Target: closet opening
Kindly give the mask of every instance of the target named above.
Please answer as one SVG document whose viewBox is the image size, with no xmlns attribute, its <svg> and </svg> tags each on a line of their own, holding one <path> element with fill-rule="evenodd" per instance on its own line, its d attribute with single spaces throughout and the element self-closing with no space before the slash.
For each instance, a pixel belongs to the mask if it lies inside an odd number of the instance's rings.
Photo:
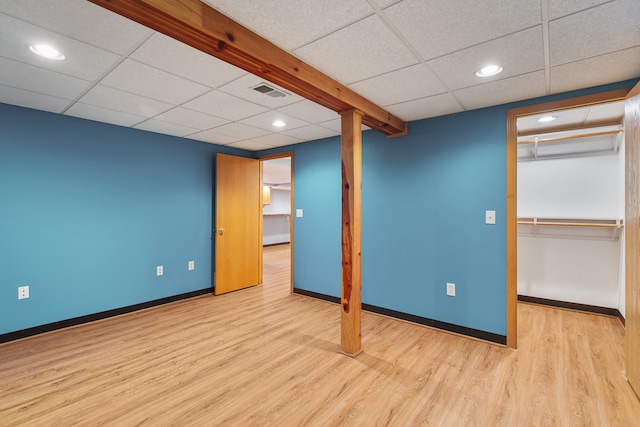
<svg viewBox="0 0 640 427">
<path fill-rule="evenodd" d="M 569 109 L 551 111 L 517 118 L 517 222 L 518 242 L 517 291 L 519 300 L 624 317 L 624 199 L 625 159 L 623 122 L 624 112 L 624 100 Z"/>
<path fill-rule="evenodd" d="M 517 301 L 521 300 L 616 315 L 624 320 L 624 184 L 625 180 L 624 145 L 624 99 L 629 89 L 615 91 L 510 110 L 507 117 L 507 347 L 517 348 Z"/>
</svg>

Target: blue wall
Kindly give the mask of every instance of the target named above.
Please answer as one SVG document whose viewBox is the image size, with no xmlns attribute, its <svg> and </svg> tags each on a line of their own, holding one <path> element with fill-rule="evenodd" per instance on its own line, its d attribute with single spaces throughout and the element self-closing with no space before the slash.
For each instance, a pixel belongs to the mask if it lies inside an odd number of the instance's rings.
<svg viewBox="0 0 640 427">
<path fill-rule="evenodd" d="M 505 335 L 504 308 L 506 304 L 506 229 L 505 225 L 506 197 L 506 127 L 498 125 L 504 113 L 498 109 L 485 109 L 443 117 L 437 120 L 423 120 L 410 125 L 410 137 L 389 140 L 377 132 L 367 132 L 363 148 L 363 303 L 497 334 Z M 497 225 L 485 225 L 485 210 L 496 210 Z M 456 298 L 446 297 L 446 282 L 456 283 Z"/>
<path fill-rule="evenodd" d="M 164 298 L 211 287 L 211 251 L 213 164 L 216 151 L 248 156 L 257 154 L 214 145 L 0 104 L 0 334 Z M 411 123 L 406 137 L 388 139 L 373 130 L 363 133 L 363 303 L 500 335 L 506 334 L 506 243 L 505 220 L 506 111 L 511 108 L 631 86 L 637 82 L 627 82 L 420 121 Z M 340 138 L 331 138 L 258 153 L 294 151 L 295 208 L 304 209 L 304 217 L 294 219 L 294 287 L 340 297 L 341 217 Z M 484 225 L 484 210 L 497 210 L 497 225 Z M 457 283 L 457 298 L 445 297 L 445 282 Z M 30 285 L 31 298 L 18 301 L 17 287 Z M 164 265 L 165 276 L 155 276 L 155 265 Z M 187 271 L 187 261 L 196 261 L 196 271 Z"/>
<path fill-rule="evenodd" d="M 375 131 L 363 132 L 362 303 L 504 336 L 506 329 L 506 115 L 507 109 L 633 86 L 635 80 L 610 85 L 424 120 L 410 123 L 408 136 L 390 139 Z M 294 208 L 304 209 L 304 217 L 294 219 L 294 288 L 340 297 L 341 222 L 340 139 L 336 137 L 257 153 L 263 155 L 283 151 L 294 151 Z M 485 210 L 496 210 L 496 225 L 485 225 Z M 456 283 L 456 298 L 446 297 L 446 282 Z"/>
<path fill-rule="evenodd" d="M 294 173 L 294 209 L 303 209 L 303 218 L 297 218 L 293 212 L 294 222 L 294 288 L 340 297 L 341 287 L 341 184 L 340 142 L 339 138 L 330 138 L 310 143 L 298 144 L 287 148 L 294 149 L 293 167 Z"/>
<path fill-rule="evenodd" d="M 194 141 L 0 104 L 0 334 L 11 332 L 211 287 L 212 173 L 216 151 L 247 156 L 253 153 Z M 17 300 L 17 287 L 30 285 L 30 299 Z M 156 277 L 155 265 L 164 265 L 164 276 Z M 195 260 L 195 271 L 187 271 L 187 263 Z"/>
</svg>

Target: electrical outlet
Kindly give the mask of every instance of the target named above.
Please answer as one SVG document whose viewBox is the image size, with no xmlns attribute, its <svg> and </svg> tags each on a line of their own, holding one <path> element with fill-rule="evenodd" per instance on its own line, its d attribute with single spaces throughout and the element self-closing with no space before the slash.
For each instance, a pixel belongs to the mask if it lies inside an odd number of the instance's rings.
<svg viewBox="0 0 640 427">
<path fill-rule="evenodd" d="M 20 286 L 22 287 L 18 287 L 18 298 L 19 300 L 24 299 L 28 299 L 29 297 L 29 286 Z"/>
<path fill-rule="evenodd" d="M 446 292 L 447 296 L 450 296 L 455 297 L 456 293 L 455 288 L 455 284 L 453 283 L 447 283 L 446 286 Z"/>
<path fill-rule="evenodd" d="M 163 266 L 157 266 L 156 268 L 156 272 L 157 276 L 162 276 L 163 274 Z"/>
<path fill-rule="evenodd" d="M 188 269 L 189 271 L 193 271 L 195 268 L 195 262 L 193 261 L 189 261 L 188 264 Z"/>
</svg>

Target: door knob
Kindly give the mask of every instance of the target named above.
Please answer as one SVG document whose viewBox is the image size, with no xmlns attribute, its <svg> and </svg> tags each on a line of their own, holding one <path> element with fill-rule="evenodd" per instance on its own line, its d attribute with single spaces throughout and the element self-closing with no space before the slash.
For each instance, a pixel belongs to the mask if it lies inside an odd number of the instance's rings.
<svg viewBox="0 0 640 427">
<path fill-rule="evenodd" d="M 220 235 L 223 235 L 225 230 L 224 228 L 219 228 L 218 231 Z"/>
</svg>

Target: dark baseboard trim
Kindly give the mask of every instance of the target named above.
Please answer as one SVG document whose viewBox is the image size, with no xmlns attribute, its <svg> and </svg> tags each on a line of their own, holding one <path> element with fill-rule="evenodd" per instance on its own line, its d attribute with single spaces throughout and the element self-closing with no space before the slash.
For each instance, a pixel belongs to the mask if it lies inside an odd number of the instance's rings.
<svg viewBox="0 0 640 427">
<path fill-rule="evenodd" d="M 326 301 L 338 304 L 340 303 L 340 298 L 324 294 L 318 293 L 311 291 L 295 288 L 293 290 L 294 293 Z"/>
<path fill-rule="evenodd" d="M 264 244 L 263 243 L 263 247 L 267 247 L 283 245 L 288 245 L 291 243 L 289 242 L 279 242 L 281 243 Z"/>
<path fill-rule="evenodd" d="M 419 316 L 388 309 L 367 304 L 362 304 L 363 310 L 372 312 L 431 327 L 442 330 L 499 344 L 506 345 L 506 336 L 457 325 Z"/>
<path fill-rule="evenodd" d="M 518 295 L 518 301 L 538 304 L 573 310 L 583 311 L 591 313 L 602 314 L 616 317 L 621 320 L 622 323 L 625 324 L 625 320 L 624 318 L 618 309 L 583 304 L 568 302 L 522 295 Z"/>
<path fill-rule="evenodd" d="M 446 331 L 503 345 L 506 345 L 506 336 L 452 324 L 411 314 L 401 312 L 368 304 L 362 304 L 363 310 L 427 326 Z M 311 297 L 335 303 L 340 303 L 340 298 L 301 289 L 294 288 L 294 293 Z"/>
<path fill-rule="evenodd" d="M 108 318 L 165 304 L 202 295 L 212 293 L 212 288 L 207 288 L 190 292 L 163 298 L 133 305 L 101 312 L 64 320 L 13 332 L 0 335 L 0 344 L 56 330 L 78 325 Z"/>
</svg>

